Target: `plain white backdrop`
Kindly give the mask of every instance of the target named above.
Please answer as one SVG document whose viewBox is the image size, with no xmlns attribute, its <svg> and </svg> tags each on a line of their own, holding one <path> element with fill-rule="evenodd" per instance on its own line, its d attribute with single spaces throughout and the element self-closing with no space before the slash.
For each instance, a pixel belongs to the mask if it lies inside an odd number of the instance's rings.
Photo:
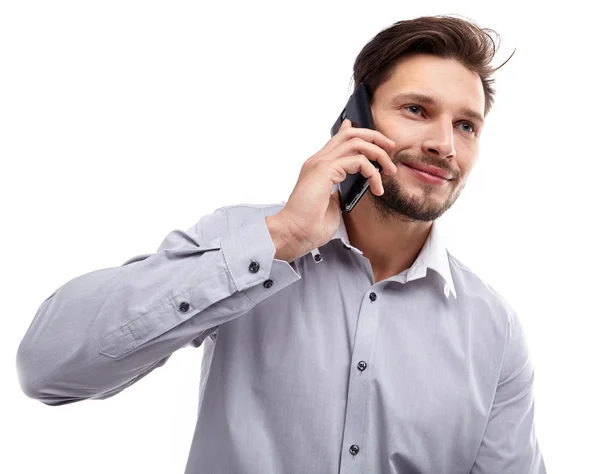
<svg viewBox="0 0 600 474">
<path fill-rule="evenodd" d="M 196 419 L 201 349 L 180 349 L 163 367 L 111 399 L 50 407 L 26 397 L 19 388 L 15 365 L 16 349 L 42 301 L 69 279 L 97 269 L 118 266 L 136 254 L 154 252 L 171 229 L 186 229 L 220 206 L 244 203 L 277 203 L 288 199 L 304 161 L 326 145 L 330 128 L 351 93 L 352 62 L 364 44 L 395 21 L 431 14 L 461 14 L 499 32 L 503 42 L 494 64 L 499 65 L 517 48 L 515 55 L 496 75 L 497 96 L 483 133 L 479 161 L 460 199 L 444 217 L 451 251 L 505 297 L 517 311 L 525 328 L 535 369 L 536 430 L 549 473 L 597 473 L 600 412 L 598 406 L 599 254 L 598 208 L 599 150 L 596 27 L 590 6 L 571 1 L 552 8 L 547 3 L 469 2 L 322 1 L 282 2 L 102 1 L 22 1 L 0 3 L 0 96 L 2 340 L 1 473 L 183 473 Z"/>
</svg>

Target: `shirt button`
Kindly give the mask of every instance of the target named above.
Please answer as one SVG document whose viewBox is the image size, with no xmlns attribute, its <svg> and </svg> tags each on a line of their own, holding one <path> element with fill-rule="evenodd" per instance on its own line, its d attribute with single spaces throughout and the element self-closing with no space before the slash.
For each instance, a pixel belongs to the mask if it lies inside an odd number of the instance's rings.
<svg viewBox="0 0 600 474">
<path fill-rule="evenodd" d="M 375 301 L 377 299 L 377 295 L 373 292 L 369 295 L 371 301 Z"/>
<path fill-rule="evenodd" d="M 273 282 L 270 278 L 263 283 L 264 288 L 266 288 L 268 289 L 272 287 L 273 283 Z"/>
<path fill-rule="evenodd" d="M 357 454 L 359 451 L 359 447 L 356 445 L 352 445 L 349 449 L 349 451 L 353 456 Z"/>
<path fill-rule="evenodd" d="M 365 370 L 367 366 L 367 363 L 364 361 L 360 361 L 357 365 L 357 367 L 361 372 Z"/>
<path fill-rule="evenodd" d="M 179 311 L 183 312 L 187 312 L 188 311 L 190 306 L 188 302 L 181 302 L 179 306 Z"/>
<path fill-rule="evenodd" d="M 322 260 L 322 256 L 320 254 L 316 254 L 314 257 L 314 259 L 316 262 L 320 262 Z"/>
<path fill-rule="evenodd" d="M 260 267 L 260 266 L 257 262 L 253 261 L 249 266 L 249 271 L 253 273 L 257 273 Z"/>
</svg>

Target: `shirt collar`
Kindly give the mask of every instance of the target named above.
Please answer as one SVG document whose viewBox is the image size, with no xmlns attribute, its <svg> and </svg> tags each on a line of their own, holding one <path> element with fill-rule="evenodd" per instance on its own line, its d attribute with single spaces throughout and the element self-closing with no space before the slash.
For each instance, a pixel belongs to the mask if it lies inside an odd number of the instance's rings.
<svg viewBox="0 0 600 474">
<path fill-rule="evenodd" d="M 421 251 L 412 266 L 405 272 L 404 272 L 389 279 L 405 282 L 425 277 L 428 268 L 434 270 L 443 278 L 444 282 L 443 292 L 448 299 L 450 291 L 455 298 L 457 297 L 455 288 L 450 269 L 449 256 L 445 243 L 444 233 L 439 221 L 434 221 L 429 235 Z M 340 218 L 340 223 L 336 232 L 331 240 L 340 239 L 345 246 L 363 255 L 363 252 L 350 244 L 343 218 Z M 312 250 L 313 256 L 318 253 L 318 249 Z"/>
</svg>

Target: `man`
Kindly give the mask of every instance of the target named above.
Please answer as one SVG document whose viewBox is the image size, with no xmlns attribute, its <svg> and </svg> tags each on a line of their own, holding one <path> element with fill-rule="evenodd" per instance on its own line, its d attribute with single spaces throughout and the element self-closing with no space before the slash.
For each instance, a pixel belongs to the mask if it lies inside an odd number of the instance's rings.
<svg viewBox="0 0 600 474">
<path fill-rule="evenodd" d="M 496 48 L 490 37 L 473 23 L 450 17 L 427 17 L 397 23 L 377 35 L 360 53 L 354 66 L 355 84 L 364 83 L 371 92 L 375 130 L 354 128 L 346 121 L 324 148 L 306 161 L 287 203 L 276 205 L 239 205 L 219 208 L 185 232 L 176 230 L 167 235 L 155 254 L 135 256 L 121 266 L 88 273 L 66 283 L 42 303 L 19 348 L 17 362 L 23 392 L 51 406 L 114 396 L 165 363 L 173 352 L 189 344 L 204 347 L 198 420 L 185 473 L 515 473 L 546 473 L 534 428 L 533 371 L 522 327 L 511 305 L 446 250 L 435 222 L 457 199 L 476 161 L 484 120 L 493 102 L 489 65 Z M 370 189 L 351 213 L 341 213 L 336 185 L 356 171 L 370 179 Z M 368 160 L 381 163 L 381 175 Z"/>
</svg>

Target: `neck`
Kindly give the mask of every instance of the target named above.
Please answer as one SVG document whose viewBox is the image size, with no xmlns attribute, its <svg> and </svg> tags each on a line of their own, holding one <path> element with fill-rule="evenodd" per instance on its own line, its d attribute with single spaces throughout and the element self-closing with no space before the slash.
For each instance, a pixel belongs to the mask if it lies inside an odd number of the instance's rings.
<svg viewBox="0 0 600 474">
<path fill-rule="evenodd" d="M 397 274 L 411 267 L 421 251 L 430 233 L 433 222 L 414 221 L 402 216 L 394 215 L 383 215 L 373 204 L 369 196 L 364 196 L 355 207 L 351 213 L 342 213 L 345 225 L 351 245 L 361 250 L 364 256 L 370 260 L 376 282 Z"/>
</svg>

